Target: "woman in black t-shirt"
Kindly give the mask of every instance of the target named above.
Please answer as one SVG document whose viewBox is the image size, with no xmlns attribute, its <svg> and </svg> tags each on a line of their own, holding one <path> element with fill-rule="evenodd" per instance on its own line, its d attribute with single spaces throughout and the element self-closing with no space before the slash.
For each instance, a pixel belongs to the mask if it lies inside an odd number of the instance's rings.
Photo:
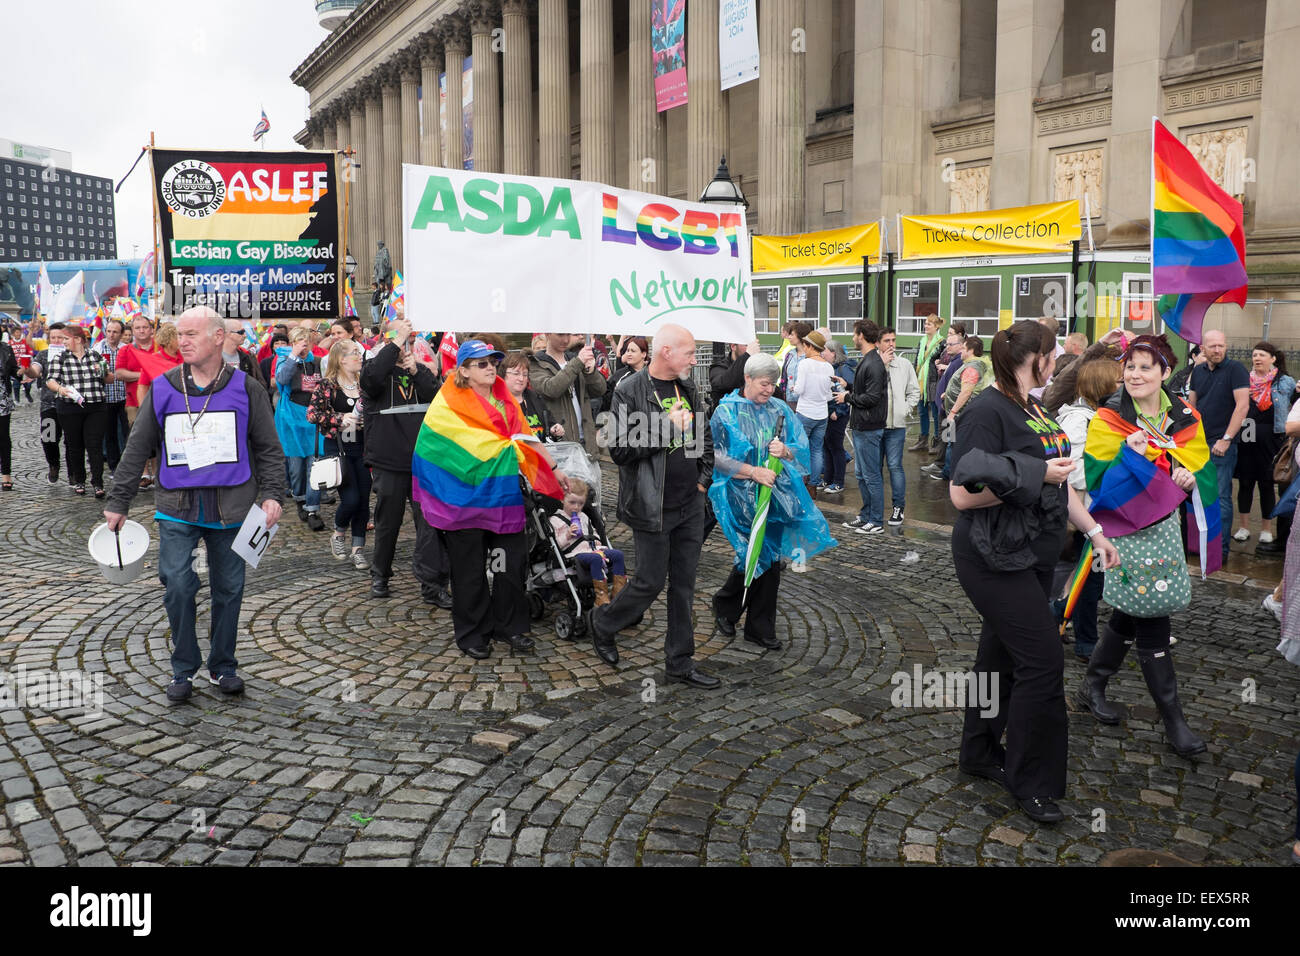
<svg viewBox="0 0 1300 956">
<path fill-rule="evenodd" d="M 1106 568 L 1117 565 L 1120 557 L 1066 480 L 1073 467 L 1068 438 L 1028 392 L 1046 384 L 1056 343 L 1050 331 L 1037 322 L 1023 321 L 995 334 L 991 354 L 996 383 L 972 401 L 959 421 L 953 458 L 952 504 L 962 512 L 954 526 L 952 545 L 958 579 L 983 620 L 974 669 L 983 702 L 967 702 L 959 762 L 961 770 L 1004 784 L 1026 814 L 1040 822 L 1057 822 L 1063 817 L 1054 801 L 1064 795 L 1067 748 L 1067 718 L 1063 685 L 1064 655 L 1049 600 L 1054 565 L 1065 537 L 1067 520 L 1090 537 Z"/>
</svg>

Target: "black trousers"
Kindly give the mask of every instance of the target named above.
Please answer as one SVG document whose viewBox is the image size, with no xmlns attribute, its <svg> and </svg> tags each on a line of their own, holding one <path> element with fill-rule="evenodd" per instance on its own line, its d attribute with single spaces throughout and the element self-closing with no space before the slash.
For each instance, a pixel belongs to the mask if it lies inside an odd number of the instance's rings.
<svg viewBox="0 0 1300 956">
<path fill-rule="evenodd" d="M 412 477 L 410 472 L 396 472 L 372 467 L 373 488 L 376 492 L 374 549 L 372 555 L 371 578 L 386 581 L 391 577 L 396 544 L 404 513 L 409 506 L 415 526 L 416 538 L 413 560 L 413 572 L 424 594 L 429 595 L 439 588 L 448 586 L 449 574 L 447 555 L 438 532 L 427 524 L 420 508 L 412 499 Z"/>
<path fill-rule="evenodd" d="M 612 641 L 620 631 L 632 625 L 650 606 L 662 591 L 666 582 L 668 587 L 667 606 L 668 617 L 665 644 L 665 664 L 667 673 L 682 677 L 692 671 L 695 646 L 692 612 L 696 575 L 703 537 L 705 494 L 696 493 L 686 507 L 664 510 L 662 528 L 658 533 L 633 529 L 636 567 L 629 585 L 609 604 L 594 611 L 592 625 L 601 644 Z"/>
<path fill-rule="evenodd" d="M 115 471 L 120 460 L 128 428 L 124 402 L 105 402 L 104 456 L 110 469 Z"/>
<path fill-rule="evenodd" d="M 88 403 L 81 407 L 69 402 L 70 408 L 60 407 L 58 413 L 63 432 L 70 484 L 86 484 L 86 459 L 89 458 L 90 480 L 94 487 L 103 487 L 103 443 L 105 419 L 104 403 Z"/>
<path fill-rule="evenodd" d="M 0 415 L 0 474 L 7 476 L 11 475 L 12 457 L 12 450 L 10 430 L 10 421 L 12 416 L 8 414 Z"/>
<path fill-rule="evenodd" d="M 1114 610 L 1109 623 L 1117 632 L 1130 642 L 1136 642 L 1137 648 L 1142 651 L 1153 651 L 1168 650 L 1171 631 L 1170 619 L 1168 616 L 1157 618 L 1136 618 L 1118 610 Z"/>
<path fill-rule="evenodd" d="M 60 452 L 60 445 L 62 438 L 62 428 L 58 414 L 55 408 L 43 408 L 40 412 L 40 440 L 45 457 L 49 466 L 57 472 L 60 466 L 61 457 Z"/>
<path fill-rule="evenodd" d="M 1034 797 L 1061 798 L 1065 791 L 1068 725 L 1064 689 L 1064 653 L 1049 601 L 1053 564 L 1015 572 L 992 571 L 969 545 L 969 536 L 960 524 L 954 529 L 953 550 L 957 578 L 983 620 L 974 671 L 997 679 L 997 712 L 990 717 L 981 716 L 980 706 L 966 707 L 959 762 L 974 765 L 1003 763 L 1009 788 L 1018 800 Z M 1005 751 L 1000 742 L 1005 732 Z"/>
<path fill-rule="evenodd" d="M 746 613 L 743 636 L 754 641 L 771 641 L 775 636 L 775 617 L 781 569 L 779 561 L 753 580 L 744 601 L 744 570 L 733 567 L 730 575 L 713 600 L 713 607 L 716 614 L 731 622 L 737 622 L 742 613 Z"/>
<path fill-rule="evenodd" d="M 451 569 L 452 611 L 455 639 L 459 649 L 485 648 L 494 637 L 503 640 L 530 632 L 531 624 L 525 587 L 525 573 L 527 561 L 527 542 L 525 533 L 497 534 L 480 528 L 442 532 Z M 490 566 L 492 573 L 490 586 L 487 572 Z"/>
</svg>

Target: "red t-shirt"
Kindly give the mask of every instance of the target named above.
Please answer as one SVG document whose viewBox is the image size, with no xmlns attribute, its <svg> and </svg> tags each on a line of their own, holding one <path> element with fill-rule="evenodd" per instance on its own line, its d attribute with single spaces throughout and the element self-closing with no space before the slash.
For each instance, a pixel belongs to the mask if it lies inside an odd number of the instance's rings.
<svg viewBox="0 0 1300 956">
<path fill-rule="evenodd" d="M 117 356 L 116 369 L 144 373 L 144 368 L 138 356 L 142 352 L 148 355 L 155 350 L 152 346 L 148 349 L 141 349 L 133 344 L 128 344 L 120 348 Z M 139 403 L 137 387 L 138 381 L 134 383 L 126 383 L 126 407 L 138 407 Z"/>
</svg>

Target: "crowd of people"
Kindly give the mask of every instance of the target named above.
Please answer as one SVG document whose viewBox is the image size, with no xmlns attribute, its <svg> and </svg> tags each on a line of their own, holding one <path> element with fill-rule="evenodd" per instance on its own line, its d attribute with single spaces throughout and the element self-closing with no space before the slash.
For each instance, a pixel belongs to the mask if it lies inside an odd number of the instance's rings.
<svg viewBox="0 0 1300 956">
<path fill-rule="evenodd" d="M 278 326 L 258 341 L 244 324 L 195 308 L 171 322 L 109 320 L 93 347 L 83 325 L 58 323 L 9 336 L 0 353 L 0 485 L 13 488 L 9 419 L 20 401 L 37 402 L 48 480 L 103 499 L 110 526 L 120 526 L 136 493 L 154 484 L 163 580 L 174 648 L 169 698 L 184 700 L 199 669 L 190 553 L 204 539 L 214 585 L 209 678 L 225 692 L 240 691 L 234 637 L 245 565 L 230 556 L 230 539 L 255 501 L 271 526 L 290 497 L 308 530 L 325 531 L 322 506 L 334 505 L 326 551 L 369 575 L 372 599 L 388 597 L 398 534 L 409 509 L 415 533 L 412 569 L 426 603 L 450 610 L 457 648 L 475 660 L 490 656 L 493 641 L 525 654 L 535 647 L 526 585 L 530 494 L 550 496 L 549 532 L 595 594 L 584 623 L 597 657 L 616 666 L 619 638 L 666 588 L 666 678 L 709 689 L 721 682 L 696 666 L 692 608 L 702 541 L 716 525 L 736 554 L 730 576 L 712 601 L 715 628 L 771 651 L 782 647 L 775 625 L 780 576 L 836 544 L 815 499 L 838 494 L 852 462 L 861 506 L 843 528 L 873 536 L 906 520 L 905 452 L 934 456 L 920 474 L 949 482 L 957 578 L 984 620 L 974 670 L 997 674 L 1001 706 L 994 717 L 969 708 L 959 756 L 962 770 L 1000 781 L 1035 820 L 1057 820 L 1065 783 L 1064 577 L 1087 548 L 1102 560 L 1069 602 L 1074 652 L 1088 667 L 1075 697 L 1101 723 L 1116 724 L 1123 715 L 1106 694 L 1131 646 L 1174 751 L 1192 757 L 1207 748 L 1183 717 L 1173 666 L 1171 616 L 1190 599 L 1185 554 L 1257 538 L 1256 554 L 1288 552 L 1284 575 L 1264 604 L 1282 623 L 1282 652 L 1300 664 L 1300 574 L 1300 554 L 1286 546 L 1299 485 L 1300 402 L 1283 353 L 1267 340 L 1254 345 L 1250 370 L 1227 356 L 1225 337 L 1215 330 L 1180 364 L 1164 337 L 1110 332 L 1094 344 L 1075 332 L 1058 344 L 1057 321 L 1018 322 L 985 342 L 932 314 L 912 359 L 899 353 L 896 333 L 865 318 L 852 327 L 853 357 L 827 330 L 792 321 L 775 357 L 754 342 L 734 344 L 709 370 L 707 391 L 694 383 L 695 343 L 689 330 L 665 325 L 652 340 L 546 333 L 514 351 L 490 331 L 465 340 L 448 363 L 403 317 L 368 330 L 356 319 Z M 619 473 L 616 514 L 634 538 L 635 562 L 592 528 L 593 488 L 560 468 L 546 447 L 561 440 L 611 458 Z M 1121 476 L 1171 489 L 1136 520 L 1115 497 Z M 1262 515 L 1258 533 L 1248 526 L 1257 491 Z M 906 437 L 914 413 L 921 429 L 910 448 Z"/>
</svg>

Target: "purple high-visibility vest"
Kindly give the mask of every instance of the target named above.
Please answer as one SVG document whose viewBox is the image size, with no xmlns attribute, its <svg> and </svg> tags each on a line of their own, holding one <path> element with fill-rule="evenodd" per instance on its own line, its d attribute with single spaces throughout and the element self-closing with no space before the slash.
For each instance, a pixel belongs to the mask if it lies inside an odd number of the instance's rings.
<svg viewBox="0 0 1300 956">
<path fill-rule="evenodd" d="M 186 422 L 187 413 L 185 397 L 171 380 L 172 371 L 153 381 L 152 392 L 154 411 L 162 438 L 158 481 L 167 490 L 240 486 L 251 478 L 250 457 L 247 438 L 249 427 L 249 400 L 245 382 L 245 372 L 230 367 L 229 377 L 211 396 L 201 421 L 220 421 L 224 429 L 234 428 L 236 457 L 234 461 L 220 461 L 193 471 L 184 463 L 169 464 L 167 446 L 167 421 L 169 417 L 179 416 L 172 429 Z M 190 412 L 196 418 L 207 396 L 190 394 L 189 398 Z M 183 377 L 184 365 L 174 370 Z"/>
</svg>

